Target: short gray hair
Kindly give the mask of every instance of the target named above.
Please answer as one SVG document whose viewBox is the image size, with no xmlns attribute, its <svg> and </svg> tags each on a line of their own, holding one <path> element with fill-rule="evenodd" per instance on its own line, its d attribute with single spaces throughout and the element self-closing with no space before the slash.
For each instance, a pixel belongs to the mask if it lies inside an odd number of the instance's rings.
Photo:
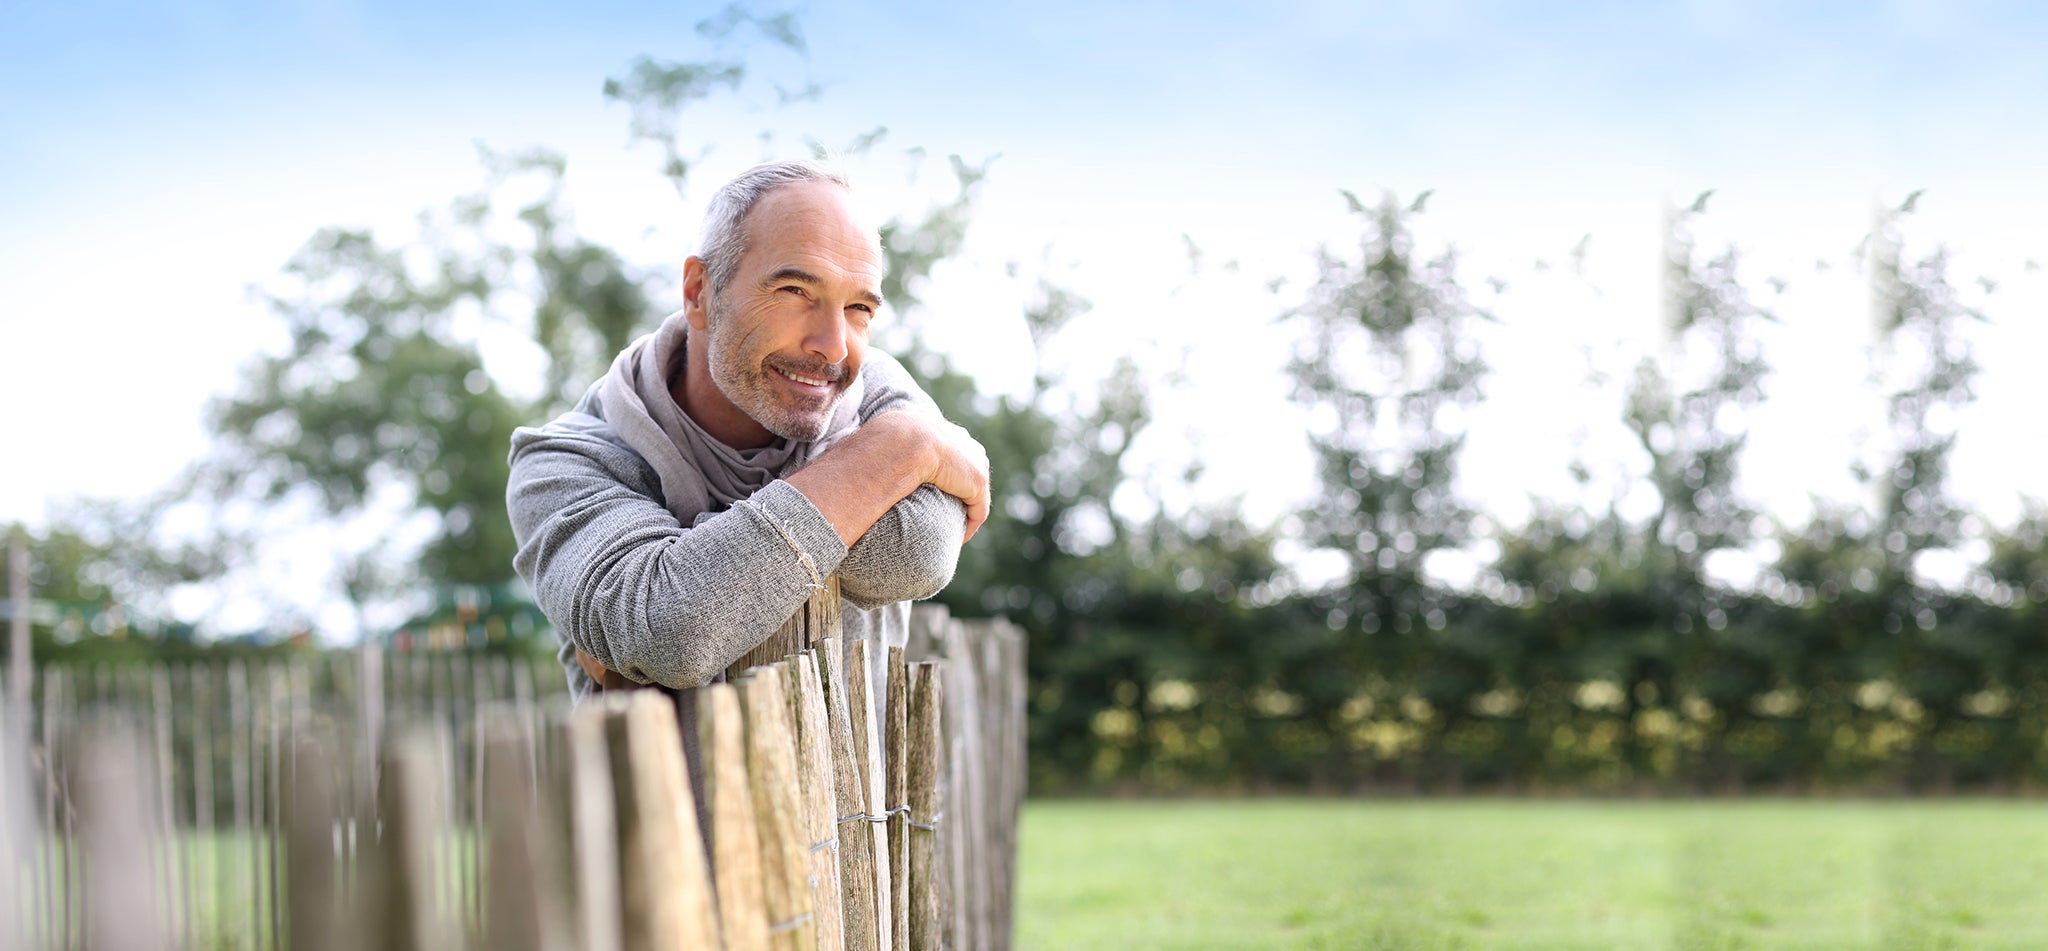
<svg viewBox="0 0 2048 951">
<path fill-rule="evenodd" d="M 813 181 L 830 182 L 850 190 L 850 182 L 842 173 L 815 162 L 798 160 L 767 163 L 755 166 L 726 184 L 713 196 L 706 213 L 700 257 L 704 263 L 711 292 L 715 295 L 723 289 L 736 271 L 747 248 L 746 219 L 756 204 L 769 193 L 782 186 Z"/>
</svg>

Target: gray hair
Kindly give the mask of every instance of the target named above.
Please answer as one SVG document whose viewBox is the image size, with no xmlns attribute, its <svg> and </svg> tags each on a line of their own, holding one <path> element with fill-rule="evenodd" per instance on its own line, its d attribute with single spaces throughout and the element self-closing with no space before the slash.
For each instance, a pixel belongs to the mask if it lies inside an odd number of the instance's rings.
<svg viewBox="0 0 2048 951">
<path fill-rule="evenodd" d="M 736 271 L 747 247 L 746 219 L 756 204 L 774 189 L 787 185 L 813 181 L 830 182 L 850 190 L 850 181 L 841 173 L 811 161 L 783 161 L 756 165 L 726 184 L 714 195 L 707 209 L 700 256 L 704 263 L 713 296 L 721 291 Z"/>
</svg>

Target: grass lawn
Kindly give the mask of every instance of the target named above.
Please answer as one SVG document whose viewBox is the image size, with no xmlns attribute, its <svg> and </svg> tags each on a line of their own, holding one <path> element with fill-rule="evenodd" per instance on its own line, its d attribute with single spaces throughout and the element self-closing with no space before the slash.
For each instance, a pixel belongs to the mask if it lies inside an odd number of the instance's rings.
<svg viewBox="0 0 2048 951">
<path fill-rule="evenodd" d="M 1678 802 L 1491 800 L 1248 800 L 1240 801 L 1033 801 L 1023 817 L 1017 939 L 1024 951 L 1104 949 L 1730 949 L 2048 949 L 2048 803 L 2002 800 L 1894 802 L 1739 800 Z"/>
</svg>

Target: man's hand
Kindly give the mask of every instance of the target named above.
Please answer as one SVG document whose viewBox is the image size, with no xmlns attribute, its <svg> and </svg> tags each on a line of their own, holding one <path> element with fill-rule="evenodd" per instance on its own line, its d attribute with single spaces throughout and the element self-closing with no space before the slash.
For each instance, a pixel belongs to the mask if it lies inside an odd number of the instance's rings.
<svg viewBox="0 0 2048 951">
<path fill-rule="evenodd" d="M 868 425 L 900 415 L 921 425 L 932 440 L 935 462 L 932 473 L 923 481 L 960 500 L 966 508 L 965 539 L 971 539 L 988 517 L 991 502 L 990 465 L 985 448 L 962 427 L 932 413 L 912 409 L 883 414 Z"/>
<path fill-rule="evenodd" d="M 818 508 L 849 548 L 891 507 L 926 482 L 961 501 L 967 510 L 964 537 L 971 539 L 987 518 L 990 504 L 989 465 L 985 449 L 963 428 L 927 411 L 906 408 L 887 412 L 866 422 L 858 430 L 786 480 Z"/>
</svg>

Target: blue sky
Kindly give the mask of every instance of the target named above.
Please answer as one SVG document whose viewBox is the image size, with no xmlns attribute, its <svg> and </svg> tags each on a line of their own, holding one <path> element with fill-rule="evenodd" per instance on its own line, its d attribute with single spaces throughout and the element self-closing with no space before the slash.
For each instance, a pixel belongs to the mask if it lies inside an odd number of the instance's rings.
<svg viewBox="0 0 2048 951">
<path fill-rule="evenodd" d="M 1770 155 L 1767 143 L 1744 142 L 1742 116 L 1798 116 L 1797 125 L 1846 147 L 1867 142 L 1899 163 L 1954 166 L 1954 132 L 1988 116 L 2031 116 L 2048 71 L 2037 51 L 2042 13 L 2024 4 L 1736 4 L 1329 3 L 1289 4 L 815 4 L 802 15 L 813 72 L 839 89 L 834 106 L 913 126 L 934 125 L 969 146 L 1004 152 L 1091 136 L 1164 135 L 1167 144 L 1261 156 L 1276 140 L 1313 155 L 1369 147 L 1383 161 L 1429 145 L 1446 125 L 1491 126 L 1542 144 L 1542 130 L 1590 126 L 1618 131 L 1675 161 Z M 178 137 L 265 122 L 296 130 L 326 114 L 353 121 L 428 117 L 459 128 L 468 117 L 520 108 L 539 118 L 596 107 L 596 83 L 638 52 L 681 57 L 705 49 L 693 28 L 709 5 L 556 4 L 424 5 L 316 0 L 302 3 L 8 4 L 0 37 L 0 107 L 17 133 L 4 151 L 9 179 L 65 175 L 68 161 L 136 133 Z M 1427 155 L 1415 159 L 1490 167 L 1501 155 Z M 1994 150 L 2004 136 L 1974 130 Z"/>
<path fill-rule="evenodd" d="M 1870 413 L 1830 403 L 1862 378 L 1859 288 L 1845 261 L 1879 202 L 1928 188 L 1914 233 L 1955 247 L 1961 272 L 2000 278 L 1983 344 L 1987 375 L 1958 456 L 1958 481 L 1993 511 L 2013 511 L 2018 495 L 2048 496 L 2034 442 L 1999 435 L 2032 429 L 2048 287 L 2023 262 L 2048 259 L 2042 238 L 2045 14 L 2022 3 L 1785 4 L 1781 3 L 813 4 L 798 10 L 807 50 L 802 58 L 741 28 L 720 49 L 693 29 L 713 5 L 296 3 L 36 4 L 0 0 L 0 338 L 14 368 L 0 376 L 0 400 L 17 409 L 56 403 L 18 424 L 68 465 L 0 468 L 0 519 L 37 517 L 68 493 L 137 494 L 160 484 L 203 447 L 202 406 L 276 330 L 246 294 L 318 226 L 354 223 L 402 240 L 414 214 L 479 184 L 473 143 L 552 146 L 568 153 L 580 227 L 658 264 L 687 254 L 697 208 L 655 179 L 652 151 L 626 149 L 626 116 L 598 91 L 634 57 L 742 56 L 764 83 L 826 85 L 818 102 L 769 111 L 766 88 L 690 112 L 690 130 L 715 145 L 698 187 L 770 151 L 795 152 L 806 132 L 832 144 L 886 124 L 889 148 L 996 159 L 965 258 L 941 272 L 930 296 L 942 342 L 999 390 L 1018 369 L 986 354 L 1013 351 L 1019 283 L 1003 276 L 1011 259 L 1048 271 L 1097 303 L 1066 356 L 1083 380 L 1118 352 L 1152 354 L 1193 382 L 1163 396 L 1156 440 L 1138 455 L 1163 474 L 1190 452 L 1219 460 L 1200 487 L 1148 483 L 1173 504 L 1245 494 L 1255 515 L 1278 515 L 1306 488 L 1305 454 L 1290 440 L 1248 444 L 1245 433 L 1295 429 L 1277 373 L 1288 340 L 1268 278 L 1303 279 L 1316 246 L 1356 235 L 1336 192 L 1438 189 L 1420 237 L 1460 246 L 1467 280 L 1502 277 L 1493 404 L 1474 419 L 1466 488 L 1496 510 L 1571 491 L 1562 468 L 1574 445 L 1611 468 L 1601 491 L 1620 491 L 1636 461 L 1616 434 L 1616 392 L 1581 383 L 1589 369 L 1619 375 L 1654 347 L 1656 229 L 1665 203 L 1720 189 L 1703 236 L 1743 246 L 1749 275 L 1787 277 L 1772 411 L 1753 436 L 1751 491 L 1790 515 L 1809 497 L 1854 493 L 1841 469 Z M 1182 234 L 1239 270 L 1190 275 Z M 880 200 L 918 201 L 885 163 L 876 173 Z M 1584 274 L 1544 267 L 1592 235 Z"/>
</svg>

